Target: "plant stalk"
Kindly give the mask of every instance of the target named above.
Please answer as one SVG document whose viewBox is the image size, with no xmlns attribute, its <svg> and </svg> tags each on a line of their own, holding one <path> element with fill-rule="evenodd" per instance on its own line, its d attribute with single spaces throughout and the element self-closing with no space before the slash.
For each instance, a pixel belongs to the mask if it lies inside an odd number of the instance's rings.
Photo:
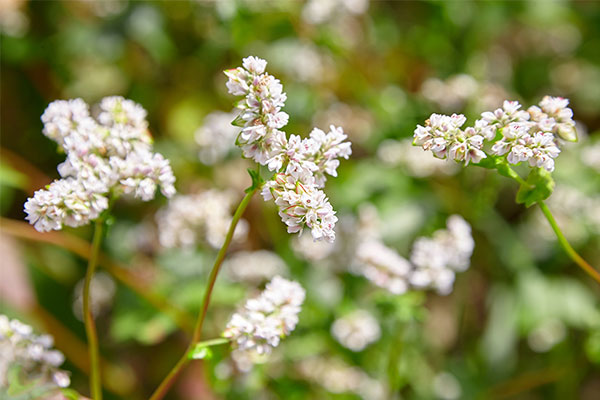
<svg viewBox="0 0 600 400">
<path fill-rule="evenodd" d="M 232 240 L 234 232 L 238 222 L 246 209 L 251 199 L 259 188 L 255 187 L 245 195 L 235 212 L 227 233 L 224 243 L 219 251 L 210 273 L 206 290 L 203 299 L 199 316 L 196 322 L 191 342 L 182 356 L 166 377 L 152 395 L 149 400 L 160 400 L 166 395 L 170 388 L 175 382 L 177 378 L 187 364 L 191 361 L 188 357 L 188 353 L 192 350 L 195 344 L 200 341 L 203 326 L 212 294 L 216 281 L 219 272 L 229 246 Z"/>
<path fill-rule="evenodd" d="M 90 291 L 91 281 L 97 265 L 99 251 L 103 233 L 104 221 L 100 219 L 95 222 L 94 233 L 91 252 L 85 277 L 83 293 L 83 311 L 85 328 L 88 344 L 88 350 L 90 361 L 90 385 L 91 395 L 93 400 L 102 400 L 102 387 L 100 373 L 100 367 L 98 343 L 98 339 L 95 324 L 90 305 Z"/>
</svg>

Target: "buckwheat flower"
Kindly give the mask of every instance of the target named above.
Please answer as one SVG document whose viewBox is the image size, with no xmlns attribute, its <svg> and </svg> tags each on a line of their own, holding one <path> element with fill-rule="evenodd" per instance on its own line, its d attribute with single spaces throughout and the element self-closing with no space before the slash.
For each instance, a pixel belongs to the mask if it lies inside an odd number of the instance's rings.
<svg viewBox="0 0 600 400">
<path fill-rule="evenodd" d="M 414 242 L 410 259 L 414 267 L 410 274 L 409 280 L 411 285 L 418 288 L 434 288 L 441 294 L 449 294 L 452 290 L 453 283 L 455 279 L 455 272 L 461 272 L 468 268 L 470 258 L 474 248 L 474 241 L 471 235 L 471 229 L 468 223 L 461 217 L 455 214 L 447 219 L 447 228 L 435 231 L 432 238 L 420 237 Z"/>
<path fill-rule="evenodd" d="M 305 227 L 309 227 L 314 240 L 325 240 L 332 243 L 335 239 L 334 226 L 338 219 L 324 192 L 316 188 L 313 177 L 309 176 L 304 177 L 304 183 L 293 176 L 278 172 L 273 180 L 266 182 L 263 186 L 262 195 L 265 200 L 273 200 L 279 209 L 279 215 L 287 226 L 288 233 L 301 233 Z"/>
<path fill-rule="evenodd" d="M 47 388 L 42 395 L 48 395 L 60 388 L 70 386 L 70 379 L 68 373 L 57 368 L 65 361 L 62 353 L 52 348 L 54 339 L 48 335 L 37 335 L 33 333 L 33 328 L 15 319 L 10 320 L 7 316 L 0 314 L 0 355 L 0 388 L 5 388 L 15 382 L 10 382 L 9 370 L 14 367 L 20 367 L 19 384 L 23 385 L 32 384 L 37 388 Z"/>
<path fill-rule="evenodd" d="M 26 218 L 40 231 L 57 230 L 64 226 L 82 226 L 99 217 L 101 212 L 108 208 L 108 197 L 123 194 L 131 194 L 145 201 L 151 200 L 159 187 L 162 193 L 168 198 L 175 193 L 174 178 L 169 161 L 159 154 L 152 152 L 150 136 L 147 129 L 146 112 L 140 105 L 117 96 L 102 99 L 97 122 L 90 116 L 88 105 L 81 99 L 56 101 L 50 104 L 42 116 L 45 135 L 56 141 L 66 154 L 66 160 L 57 167 L 62 179 L 54 182 L 45 189 L 38 191 L 25 205 Z"/>
<path fill-rule="evenodd" d="M 573 112 L 569 107 L 568 109 L 569 100 L 564 98 L 558 97 L 545 96 L 539 103 L 540 108 L 533 106 L 528 110 L 534 120 L 539 121 L 546 121 L 550 123 L 549 130 L 563 139 L 569 141 L 577 141 L 577 135 L 573 118 Z M 541 130 L 546 131 L 546 129 Z"/>
<path fill-rule="evenodd" d="M 384 288 L 393 294 L 401 294 L 407 291 L 409 286 L 407 281 L 411 268 L 411 264 L 394 250 L 386 246 L 378 240 L 370 240 L 359 244 L 356 254 L 357 260 L 360 265 L 360 272 L 369 280 L 378 286 Z"/>
<path fill-rule="evenodd" d="M 87 189 L 81 181 L 73 178 L 56 180 L 44 189 L 36 191 L 33 197 L 28 199 L 24 206 L 24 210 L 28 214 L 26 218 L 38 231 L 60 230 L 65 225 L 73 227 L 82 226 L 97 218 L 101 212 L 108 208 L 108 198 Z"/>
<path fill-rule="evenodd" d="M 326 180 L 325 173 L 337 178 L 337 168 L 341 162 L 337 159 L 341 157 L 348 159 L 352 152 L 350 142 L 344 141 L 347 137 L 342 128 L 331 125 L 328 134 L 315 127 L 310 134 L 310 138 L 315 143 L 308 145 L 308 151 L 312 151 L 312 162 L 318 167 L 314 173 L 317 186 L 323 188 Z"/>
<path fill-rule="evenodd" d="M 195 133 L 195 140 L 199 147 L 199 157 L 201 162 L 207 165 L 213 165 L 222 160 L 235 148 L 235 140 L 240 132 L 240 128 L 232 125 L 231 123 L 236 117 L 236 113 L 214 112 L 207 115 L 204 119 L 203 124 Z"/>
<path fill-rule="evenodd" d="M 251 351 L 261 354 L 268 354 L 279 344 L 281 339 L 289 335 L 295 328 L 298 321 L 298 315 L 305 297 L 305 290 L 296 282 L 287 280 L 276 275 L 266 286 L 265 290 L 257 297 L 247 301 L 243 309 L 233 315 L 223 333 L 223 337 L 230 339 L 234 348 L 243 351 Z"/>
<path fill-rule="evenodd" d="M 492 112 L 489 111 L 481 113 L 482 121 L 499 129 L 515 122 L 521 123 L 529 120 L 530 116 L 527 111 L 520 110 L 521 104 L 517 101 L 512 101 L 504 100 L 502 109 L 501 107 Z"/>
<path fill-rule="evenodd" d="M 227 191 L 210 190 L 196 194 L 174 196 L 167 206 L 157 212 L 156 219 L 158 227 L 159 241 L 161 245 L 168 248 L 179 247 L 187 248 L 195 246 L 203 242 L 216 249 L 220 248 L 224 241 L 233 216 L 232 213 L 236 196 Z M 248 227 L 247 222 L 241 219 L 234 232 L 233 240 L 239 242 L 246 238 Z"/>
<path fill-rule="evenodd" d="M 299 373 L 305 378 L 322 386 L 328 391 L 332 393 L 353 393 L 365 400 L 381 400 L 390 398 L 387 388 L 382 384 L 380 380 L 373 379 L 362 370 L 354 366 L 350 366 L 338 359 L 322 358 L 312 357 L 300 361 L 297 365 Z"/>
<path fill-rule="evenodd" d="M 501 155 L 507 154 L 507 161 L 511 164 L 516 164 L 526 161 L 533 167 L 542 167 L 549 171 L 554 171 L 554 159 L 559 155 L 560 151 L 555 142 L 554 135 L 550 132 L 535 131 L 539 128 L 534 123 L 526 122 L 524 123 L 511 123 L 502 129 L 503 138 L 495 143 L 491 150 L 492 154 Z"/>
<path fill-rule="evenodd" d="M 259 250 L 257 251 L 244 251 L 236 252 L 225 261 L 223 267 L 230 279 L 240 282 L 260 283 L 265 280 L 270 279 L 277 275 L 283 275 L 287 274 L 288 268 L 284 261 L 275 253 L 265 250 Z"/>
<path fill-rule="evenodd" d="M 413 144 L 422 146 L 424 150 L 430 150 L 437 158 L 444 159 L 448 157 L 456 161 L 464 161 L 466 166 L 471 161 L 477 163 L 488 156 L 482 151 L 484 137 L 474 128 L 460 129 L 466 121 L 465 116 L 455 114 L 448 116 L 437 114 L 432 114 L 426 122 L 425 127 L 418 125 L 414 132 L 414 137 Z"/>
<path fill-rule="evenodd" d="M 355 352 L 361 351 L 370 344 L 375 342 L 381 337 L 381 330 L 377 319 L 366 310 L 357 310 L 341 318 L 335 320 L 331 328 L 331 332 L 335 339 L 343 346 Z"/>
</svg>

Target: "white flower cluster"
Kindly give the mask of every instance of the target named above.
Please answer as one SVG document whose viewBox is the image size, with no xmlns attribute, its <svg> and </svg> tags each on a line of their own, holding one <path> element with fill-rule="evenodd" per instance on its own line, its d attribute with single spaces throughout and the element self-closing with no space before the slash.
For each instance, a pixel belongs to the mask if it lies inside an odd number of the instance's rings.
<svg viewBox="0 0 600 400">
<path fill-rule="evenodd" d="M 450 158 L 456 161 L 464 161 L 466 166 L 471 160 L 476 163 L 489 155 L 504 156 L 510 164 L 517 164 L 521 162 L 528 162 L 530 166 L 543 168 L 549 171 L 554 171 L 554 160 L 560 153 L 557 136 L 565 140 L 573 141 L 577 139 L 572 111 L 568 106 L 568 99 L 547 96 L 536 106 L 531 106 L 527 111 L 521 110 L 521 105 L 516 101 L 504 101 L 502 108 L 482 113 L 482 119 L 476 121 L 474 127 L 460 129 L 466 121 L 465 116 L 454 114 L 450 116 L 432 114 L 424 127 L 419 125 L 414 132 L 414 144 L 422 146 L 424 150 L 431 150 L 437 158 Z M 495 139 L 499 131 L 502 137 L 494 143 L 488 153 L 483 151 L 484 139 L 490 141 Z"/>
<path fill-rule="evenodd" d="M 247 300 L 244 307 L 240 312 L 233 314 L 222 336 L 230 339 L 236 351 L 248 351 L 260 354 L 269 354 L 279 343 L 281 339 L 289 335 L 295 328 L 298 321 L 298 315 L 305 298 L 305 290 L 296 282 L 287 280 L 279 276 L 275 276 L 267 285 L 265 289 L 258 297 Z"/>
<path fill-rule="evenodd" d="M 99 105 L 100 110 L 96 121 L 90 114 L 88 105 L 81 99 L 55 101 L 48 106 L 41 118 L 44 125 L 44 134 L 58 143 L 67 155 L 67 160 L 58 166 L 58 171 L 63 178 L 52 183 L 46 189 L 38 190 L 25 204 L 26 219 L 39 231 L 59 230 L 64 225 L 75 227 L 84 225 L 95 219 L 108 208 L 110 196 L 122 193 L 131 194 L 145 201 L 152 200 L 159 185 L 163 194 L 169 198 L 175 193 L 174 178 L 169 162 L 162 155 L 152 152 L 151 138 L 147 130 L 146 111 L 138 104 L 117 96 L 104 98 Z"/>
<path fill-rule="evenodd" d="M 335 339 L 346 348 L 356 352 L 361 351 L 368 345 L 377 341 L 381 335 L 381 330 L 378 321 L 372 314 L 365 310 L 356 310 L 347 315 L 334 321 L 331 328 L 331 332 Z"/>
<path fill-rule="evenodd" d="M 195 133 L 195 140 L 199 147 L 199 158 L 201 162 L 207 165 L 213 165 L 223 160 L 235 147 L 234 141 L 239 134 L 240 128 L 234 126 L 230 123 L 236 118 L 235 112 L 227 113 L 218 111 L 208 114 L 204 119 L 204 123 Z"/>
<path fill-rule="evenodd" d="M 409 281 L 412 286 L 418 288 L 433 288 L 443 295 L 449 294 L 452 290 L 456 272 L 465 271 L 469 266 L 470 258 L 474 248 L 474 241 L 471 235 L 471 229 L 468 223 L 461 217 L 454 214 L 447 219 L 447 228 L 435 231 L 432 238 L 421 237 L 417 239 L 413 245 L 410 259 L 414 267 L 409 277 Z"/>
<path fill-rule="evenodd" d="M 175 196 L 168 205 L 157 213 L 156 220 L 158 227 L 159 241 L 161 245 L 168 248 L 181 247 L 192 247 L 197 245 L 200 241 L 204 241 L 217 250 L 222 246 L 232 219 L 232 211 L 236 197 L 232 192 L 211 189 L 197 194 Z M 240 220 L 234 233 L 234 240 L 240 241 L 246 238 L 248 227 L 246 220 Z"/>
<path fill-rule="evenodd" d="M 353 393 L 365 400 L 382 400 L 390 398 L 387 388 L 378 380 L 371 377 L 358 367 L 348 365 L 339 359 L 310 357 L 312 358 L 301 360 L 298 364 L 299 373 L 304 377 L 322 386 L 329 392 L 338 394 L 345 393 Z"/>
<path fill-rule="evenodd" d="M 370 239 L 359 244 L 356 255 L 360 272 L 377 286 L 384 288 L 394 294 L 402 294 L 412 287 L 419 289 L 432 288 L 444 295 L 449 294 L 452 290 L 456 272 L 462 272 L 468 268 L 470 257 L 474 248 L 474 242 L 469 224 L 461 217 L 455 214 L 447 219 L 447 228 L 435 231 L 432 238 L 420 237 L 414 242 L 410 258 L 410 262 L 401 256 L 394 250 L 386 246 L 378 239 Z"/>
<path fill-rule="evenodd" d="M 35 335 L 31 326 L 25 324 L 15 319 L 10 320 L 6 315 L 0 314 L 0 388 L 5 387 L 9 384 L 8 379 L 8 371 L 14 367 L 21 367 L 20 377 L 26 379 L 29 383 L 36 382 L 36 386 L 47 386 L 50 390 L 70 386 L 70 378 L 68 373 L 57 368 L 64 362 L 64 356 L 60 351 L 52 349 L 54 339 L 49 335 Z"/>
<path fill-rule="evenodd" d="M 289 117 L 285 112 L 281 111 L 286 99 L 281 82 L 265 72 L 266 61 L 252 56 L 243 60 L 243 66 L 225 72 L 229 79 L 227 86 L 231 94 L 246 97 L 237 105 L 241 112 L 236 121 L 244 125 L 236 143 L 241 146 L 244 157 L 249 158 L 277 173 L 273 179 L 265 184 L 262 192 L 264 200 L 274 200 L 279 208 L 279 212 L 290 233 L 301 232 L 306 225 L 310 229 L 314 240 L 324 239 L 331 242 L 335 239 L 334 225 L 338 221 L 333 209 L 322 189 L 326 180 L 326 174 L 337 177 L 338 158 L 342 157 L 347 159 L 351 153 L 351 144 L 344 141 L 347 137 L 341 128 L 332 126 L 327 133 L 315 127 L 307 139 L 293 134 L 289 138 L 280 129 L 287 124 Z"/>
<path fill-rule="evenodd" d="M 273 252 L 266 250 L 251 251 L 253 252 L 244 251 L 236 252 L 224 262 L 223 268 L 231 279 L 235 281 L 242 282 L 258 283 L 271 278 L 277 275 L 285 275 L 288 269 L 283 259 Z"/>
</svg>

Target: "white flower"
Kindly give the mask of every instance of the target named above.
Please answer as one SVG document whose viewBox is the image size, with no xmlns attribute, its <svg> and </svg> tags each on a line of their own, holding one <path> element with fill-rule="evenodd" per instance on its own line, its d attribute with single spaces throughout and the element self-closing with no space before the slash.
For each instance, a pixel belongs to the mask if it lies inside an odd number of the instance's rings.
<svg viewBox="0 0 600 400">
<path fill-rule="evenodd" d="M 240 128 L 236 127 L 231 124 L 236 117 L 235 113 L 214 112 L 207 115 L 204 119 L 203 125 L 195 132 L 195 140 L 199 147 L 199 157 L 201 162 L 208 165 L 213 165 L 224 159 L 231 150 L 235 148 L 235 140 L 240 132 Z"/>
<path fill-rule="evenodd" d="M 254 252 L 243 251 L 235 253 L 224 262 L 223 268 L 231 279 L 235 281 L 259 283 L 266 279 L 270 279 L 277 275 L 282 275 L 286 274 L 288 269 L 284 261 L 275 253 L 265 250 L 252 251 Z"/>
<path fill-rule="evenodd" d="M 413 144 L 422 146 L 424 150 L 431 150 L 435 156 L 441 159 L 448 157 L 456 161 L 464 161 L 466 166 L 471 161 L 477 163 L 488 156 L 482 151 L 484 137 L 474 128 L 460 129 L 466 121 L 465 116 L 455 114 L 448 116 L 437 114 L 432 114 L 426 122 L 425 127 L 418 125 L 414 132 L 414 139 Z"/>
<path fill-rule="evenodd" d="M 28 214 L 26 218 L 38 231 L 60 230 L 65 225 L 73 227 L 82 226 L 97 218 L 101 212 L 108 208 L 108 199 L 104 196 L 88 190 L 81 181 L 73 178 L 68 178 L 54 181 L 45 189 L 36 191 L 33 197 L 28 199 L 24 206 L 24 210 Z"/>
<path fill-rule="evenodd" d="M 345 347 L 355 352 L 363 350 L 368 345 L 377 341 L 381 335 L 381 331 L 377 319 L 366 310 L 357 310 L 339 319 L 335 320 L 331 328 L 331 333 L 337 341 Z"/>
<path fill-rule="evenodd" d="M 398 254 L 396 251 L 386 246 L 378 240 L 369 240 L 359 244 L 356 254 L 357 260 L 360 265 L 360 272 L 368 279 L 376 285 L 385 289 L 394 294 L 402 294 L 408 290 L 408 276 L 411 270 L 411 266 L 409 262 Z"/>
<path fill-rule="evenodd" d="M 0 355 L 0 387 L 5 387 L 8 383 L 8 372 L 10 368 L 17 366 L 21 368 L 20 378 L 26 381 L 21 384 L 34 384 L 38 387 L 47 387 L 46 391 L 39 396 L 46 395 L 58 388 L 70 386 L 70 379 L 68 373 L 57 368 L 65 361 L 62 353 L 53 349 L 53 338 L 47 334 L 39 336 L 33 333 L 32 327 L 15 319 L 11 320 L 5 315 L 0 314 Z"/>
<path fill-rule="evenodd" d="M 204 241 L 217 250 L 222 246 L 232 219 L 232 211 L 236 197 L 231 192 L 221 192 L 214 189 L 196 194 L 175 196 L 166 206 L 157 213 L 156 220 L 158 227 L 159 241 L 161 245 L 168 248 L 179 247 L 193 247 Z M 234 233 L 234 240 L 239 241 L 245 239 L 248 229 L 246 220 L 240 220 Z"/>
<path fill-rule="evenodd" d="M 418 288 L 434 288 L 441 294 L 447 294 L 451 292 L 456 273 L 468 269 L 470 257 L 474 248 L 474 243 L 471 233 L 471 229 L 468 223 L 458 215 L 454 215 L 448 218 L 447 229 L 437 230 L 431 238 L 420 237 L 414 243 L 410 259 L 414 267 L 410 274 L 410 284 Z"/>
<path fill-rule="evenodd" d="M 277 347 L 281 339 L 289 335 L 295 328 L 298 321 L 298 315 L 305 297 L 305 290 L 296 282 L 287 280 L 276 275 L 266 286 L 265 290 L 257 297 L 247 301 L 244 307 L 240 312 L 233 314 L 223 334 L 224 337 L 230 339 L 235 349 L 255 352 L 259 354 L 269 354 L 273 347 Z"/>
<path fill-rule="evenodd" d="M 310 228 L 313 240 L 325 240 L 332 243 L 335 239 L 334 226 L 338 219 L 324 192 L 318 189 L 314 183 L 314 179 L 309 175 L 297 180 L 294 176 L 281 173 L 277 173 L 274 179 L 265 183 L 262 190 L 264 200 L 274 200 L 279 209 L 279 215 L 287 226 L 288 233 L 302 232 L 305 226 Z"/>
<path fill-rule="evenodd" d="M 279 209 L 279 214 L 286 225 L 289 233 L 301 232 L 305 226 L 309 227 L 315 240 L 324 239 L 333 243 L 335 236 L 333 229 L 337 219 L 332 207 L 324 193 L 318 189 L 323 187 L 326 180 L 325 175 L 337 176 L 338 158 L 343 157 L 347 159 L 351 153 L 350 142 L 343 142 L 347 137 L 341 128 L 332 126 L 327 134 L 318 129 L 313 130 L 308 139 L 292 134 L 288 139 L 284 132 L 279 130 L 287 124 L 289 116 L 280 109 L 284 106 L 287 97 L 279 80 L 264 72 L 266 61 L 254 57 L 249 57 L 243 60 L 243 68 L 232 69 L 224 72 L 229 79 L 227 86 L 231 94 L 245 96 L 237 105 L 241 112 L 235 122 L 243 126 L 236 143 L 241 147 L 244 157 L 252 159 L 277 174 L 263 186 L 262 194 L 265 200 L 274 200 Z"/>
<path fill-rule="evenodd" d="M 40 231 L 56 230 L 61 229 L 63 225 L 74 226 L 84 225 L 97 218 L 108 206 L 108 196 L 128 192 L 145 201 L 153 199 L 158 186 L 166 197 L 170 197 L 175 193 L 174 178 L 169 161 L 151 149 L 151 138 L 147 130 L 146 111 L 139 105 L 120 96 L 104 98 L 100 104 L 101 111 L 96 122 L 90 115 L 87 104 L 81 99 L 56 101 L 50 104 L 42 116 L 45 135 L 56 141 L 67 154 L 67 159 L 57 167 L 62 179 L 54 182 L 45 189 L 39 190 L 25 205 L 26 218 Z"/>
</svg>

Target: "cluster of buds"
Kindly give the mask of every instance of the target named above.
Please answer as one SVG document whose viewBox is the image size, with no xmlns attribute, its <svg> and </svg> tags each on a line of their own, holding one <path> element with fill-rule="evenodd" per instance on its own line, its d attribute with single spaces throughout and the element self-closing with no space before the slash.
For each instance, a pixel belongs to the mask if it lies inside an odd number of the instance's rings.
<svg viewBox="0 0 600 400">
<path fill-rule="evenodd" d="M 418 238 L 414 243 L 409 261 L 398 254 L 395 250 L 388 247 L 379 240 L 375 238 L 362 242 L 358 247 L 356 256 L 359 265 L 357 270 L 376 285 L 385 289 L 394 294 L 402 294 L 410 288 L 423 289 L 431 288 L 444 295 L 451 293 L 455 277 L 455 273 L 465 271 L 469 266 L 470 258 L 474 248 L 474 242 L 469 224 L 461 217 L 455 214 L 447 219 L 447 228 L 436 231 L 431 238 L 425 237 Z"/>
<path fill-rule="evenodd" d="M 279 343 L 281 339 L 289 335 L 295 328 L 298 322 L 298 315 L 305 298 L 305 290 L 296 282 L 287 280 L 279 276 L 275 276 L 266 286 L 265 290 L 257 297 L 246 301 L 243 309 L 232 316 L 222 336 L 231 340 L 236 351 L 251 352 L 262 354 L 269 354 Z"/>
<path fill-rule="evenodd" d="M 47 387 L 49 392 L 56 389 L 70 386 L 70 378 L 68 373 L 58 368 L 64 361 L 64 356 L 60 351 L 53 349 L 53 338 L 48 335 L 37 335 L 33 333 L 33 328 L 15 319 L 10 320 L 7 316 L 0 314 L 0 351 L 2 355 L 0 359 L 0 389 L 9 385 L 9 371 L 13 368 L 19 368 L 20 385 L 35 382 L 37 387 Z"/>
<path fill-rule="evenodd" d="M 577 140 L 572 110 L 568 106 L 568 99 L 547 96 L 536 106 L 531 106 L 525 112 L 517 101 L 504 101 L 502 108 L 482 113 L 482 118 L 476 121 L 474 126 L 461 129 L 466 121 L 464 115 L 454 114 L 450 116 L 432 114 L 424 126 L 418 125 L 414 132 L 414 145 L 422 146 L 424 150 L 431 150 L 436 157 L 444 159 L 449 158 L 459 162 L 464 161 L 466 166 L 470 161 L 477 163 L 491 155 L 498 156 L 506 156 L 506 161 L 510 164 L 517 164 L 527 161 L 531 167 L 539 167 L 551 172 L 554 168 L 554 160 L 560 153 L 558 138 L 572 142 Z M 495 141 L 487 152 L 484 149 L 484 141 Z"/>
<path fill-rule="evenodd" d="M 351 143 L 343 141 L 348 137 L 343 133 L 342 128 L 331 126 L 328 134 L 319 129 L 314 129 L 307 139 L 293 134 L 289 138 L 280 129 L 286 125 L 289 118 L 287 114 L 281 110 L 287 98 L 279 81 L 265 72 L 266 61 L 252 56 L 243 60 L 243 66 L 225 72 L 229 79 L 227 86 L 231 94 L 245 97 L 236 106 L 242 111 L 234 123 L 239 124 L 243 127 L 237 139 L 237 143 L 242 149 L 244 157 L 252 159 L 261 165 L 265 165 L 277 175 L 266 184 L 263 194 L 265 200 L 274 200 L 279 207 L 281 216 L 288 227 L 288 233 L 301 232 L 305 226 L 310 228 L 314 239 L 333 241 L 335 237 L 333 229 L 337 218 L 327 198 L 319 189 L 324 187 L 326 175 L 337 176 L 338 158 L 342 157 L 347 159 L 351 153 Z M 306 205 L 300 198 L 310 200 Z M 306 211 L 306 215 L 300 213 Z"/>
<path fill-rule="evenodd" d="M 81 99 L 56 101 L 50 104 L 42 116 L 45 135 L 56 142 L 66 154 L 66 160 L 58 166 L 58 172 L 63 178 L 52 183 L 45 189 L 39 190 L 25 204 L 26 219 L 39 231 L 59 230 L 65 225 L 74 227 L 84 225 L 97 218 L 109 205 L 108 197 L 126 193 L 146 201 L 153 199 L 158 186 L 166 197 L 170 197 L 175 193 L 174 178 L 169 162 L 160 154 L 152 152 L 152 141 L 146 120 L 146 111 L 138 104 L 117 96 L 104 98 L 99 105 L 99 112 L 95 120 L 90 114 L 88 105 Z"/>
</svg>

